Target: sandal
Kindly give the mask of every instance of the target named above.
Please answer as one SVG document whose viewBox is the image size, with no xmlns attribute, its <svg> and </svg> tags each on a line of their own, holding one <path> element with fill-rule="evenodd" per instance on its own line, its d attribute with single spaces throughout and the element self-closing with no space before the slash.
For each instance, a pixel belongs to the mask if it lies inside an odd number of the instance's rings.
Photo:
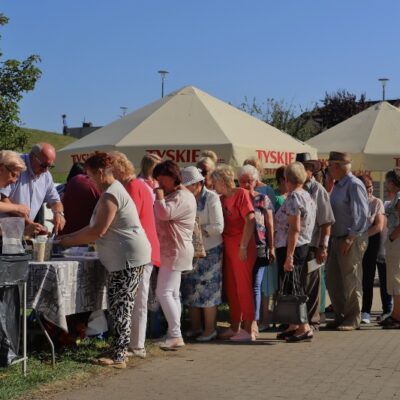
<svg viewBox="0 0 400 400">
<path fill-rule="evenodd" d="M 101 357 L 103 358 L 94 359 L 93 362 L 94 364 L 102 366 L 111 367 L 119 369 L 124 369 L 126 368 L 126 364 L 125 360 L 121 361 L 114 360 L 111 358 L 105 357 Z"/>
<path fill-rule="evenodd" d="M 285 340 L 290 337 L 294 335 L 296 332 L 296 330 L 292 330 L 288 331 L 285 331 L 278 333 L 276 339 L 279 340 Z"/>
<path fill-rule="evenodd" d="M 313 335 L 312 330 L 310 330 L 306 332 L 305 333 L 296 335 L 296 334 L 286 338 L 286 342 L 291 343 L 303 341 L 310 341 L 313 339 Z"/>
</svg>

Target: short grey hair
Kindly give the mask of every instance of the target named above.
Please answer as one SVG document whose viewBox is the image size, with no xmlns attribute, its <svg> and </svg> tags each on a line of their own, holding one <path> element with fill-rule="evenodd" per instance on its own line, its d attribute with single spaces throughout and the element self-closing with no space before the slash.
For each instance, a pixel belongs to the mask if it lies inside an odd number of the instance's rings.
<svg viewBox="0 0 400 400">
<path fill-rule="evenodd" d="M 38 155 L 42 152 L 43 146 L 41 143 L 37 143 L 32 146 L 31 151 L 32 153 Z"/>
<path fill-rule="evenodd" d="M 258 181 L 259 179 L 259 175 L 258 171 L 253 165 L 247 164 L 241 167 L 240 167 L 237 173 L 238 179 L 239 179 L 244 175 L 248 175 L 252 177 L 255 181 Z"/>
</svg>

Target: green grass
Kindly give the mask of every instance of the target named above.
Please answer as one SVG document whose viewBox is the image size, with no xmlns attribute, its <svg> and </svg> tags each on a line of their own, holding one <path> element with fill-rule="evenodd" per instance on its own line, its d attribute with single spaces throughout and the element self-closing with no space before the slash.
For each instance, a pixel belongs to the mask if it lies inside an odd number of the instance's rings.
<svg viewBox="0 0 400 400">
<path fill-rule="evenodd" d="M 0 400 L 10 400 L 20 398 L 30 398 L 32 392 L 43 387 L 45 385 L 59 381 L 64 381 L 64 386 L 68 380 L 78 381 L 87 379 L 92 375 L 104 372 L 104 368 L 91 364 L 89 360 L 95 357 L 104 350 L 106 343 L 102 341 L 97 341 L 85 340 L 75 349 L 66 351 L 59 355 L 56 362 L 56 367 L 52 368 L 49 352 L 43 353 L 34 353 L 29 355 L 27 376 L 25 378 L 21 371 L 22 367 L 20 363 L 5 369 L 0 369 Z"/>
<path fill-rule="evenodd" d="M 33 144 L 40 142 L 47 142 L 53 145 L 56 150 L 60 149 L 73 142 L 78 139 L 68 136 L 66 136 L 52 132 L 32 129 L 24 128 L 20 128 L 27 133 L 28 137 L 28 142 L 25 147 L 24 151 L 28 152 Z"/>
</svg>

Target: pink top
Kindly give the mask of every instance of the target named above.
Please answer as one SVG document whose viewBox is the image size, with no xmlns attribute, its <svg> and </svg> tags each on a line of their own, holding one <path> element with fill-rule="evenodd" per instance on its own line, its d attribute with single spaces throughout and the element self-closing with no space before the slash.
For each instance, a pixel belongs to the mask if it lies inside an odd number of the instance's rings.
<svg viewBox="0 0 400 400">
<path fill-rule="evenodd" d="M 152 180 L 146 179 L 142 176 L 139 176 L 136 178 L 144 183 L 145 183 L 146 187 L 149 191 L 153 199 L 153 204 L 155 200 L 155 198 L 154 189 L 158 187 L 158 183 L 156 180 Z"/>
<path fill-rule="evenodd" d="M 196 200 L 193 194 L 189 190 L 183 189 L 174 192 L 168 195 L 162 200 L 156 200 L 154 204 L 154 209 L 157 225 L 157 231 L 160 243 L 161 257 L 161 267 L 170 268 L 177 271 L 183 271 L 192 269 L 194 251 L 192 242 L 192 238 L 197 208 Z"/>
<path fill-rule="evenodd" d="M 126 184 L 125 188 L 131 197 L 136 206 L 141 224 L 151 245 L 152 250 L 151 257 L 153 265 L 158 266 L 160 265 L 160 246 L 157 234 L 153 209 L 153 199 L 145 183 L 138 179 L 133 179 Z"/>
</svg>

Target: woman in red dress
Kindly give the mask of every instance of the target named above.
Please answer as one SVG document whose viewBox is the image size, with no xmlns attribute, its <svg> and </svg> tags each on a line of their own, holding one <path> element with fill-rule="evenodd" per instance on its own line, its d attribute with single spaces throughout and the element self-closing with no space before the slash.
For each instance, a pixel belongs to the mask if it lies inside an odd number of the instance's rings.
<svg viewBox="0 0 400 400">
<path fill-rule="evenodd" d="M 242 188 L 235 188 L 233 168 L 226 165 L 221 165 L 212 173 L 212 177 L 215 190 L 221 195 L 221 200 L 224 216 L 224 229 L 223 233 L 224 245 L 224 266 L 223 270 L 225 290 L 229 304 L 231 325 L 229 329 L 221 334 L 220 337 L 236 341 L 251 341 L 256 339 L 252 331 L 252 325 L 255 318 L 255 309 L 253 293 L 253 269 L 256 258 L 256 246 L 254 234 L 255 228 L 255 217 L 253 203 L 249 192 Z"/>
</svg>

